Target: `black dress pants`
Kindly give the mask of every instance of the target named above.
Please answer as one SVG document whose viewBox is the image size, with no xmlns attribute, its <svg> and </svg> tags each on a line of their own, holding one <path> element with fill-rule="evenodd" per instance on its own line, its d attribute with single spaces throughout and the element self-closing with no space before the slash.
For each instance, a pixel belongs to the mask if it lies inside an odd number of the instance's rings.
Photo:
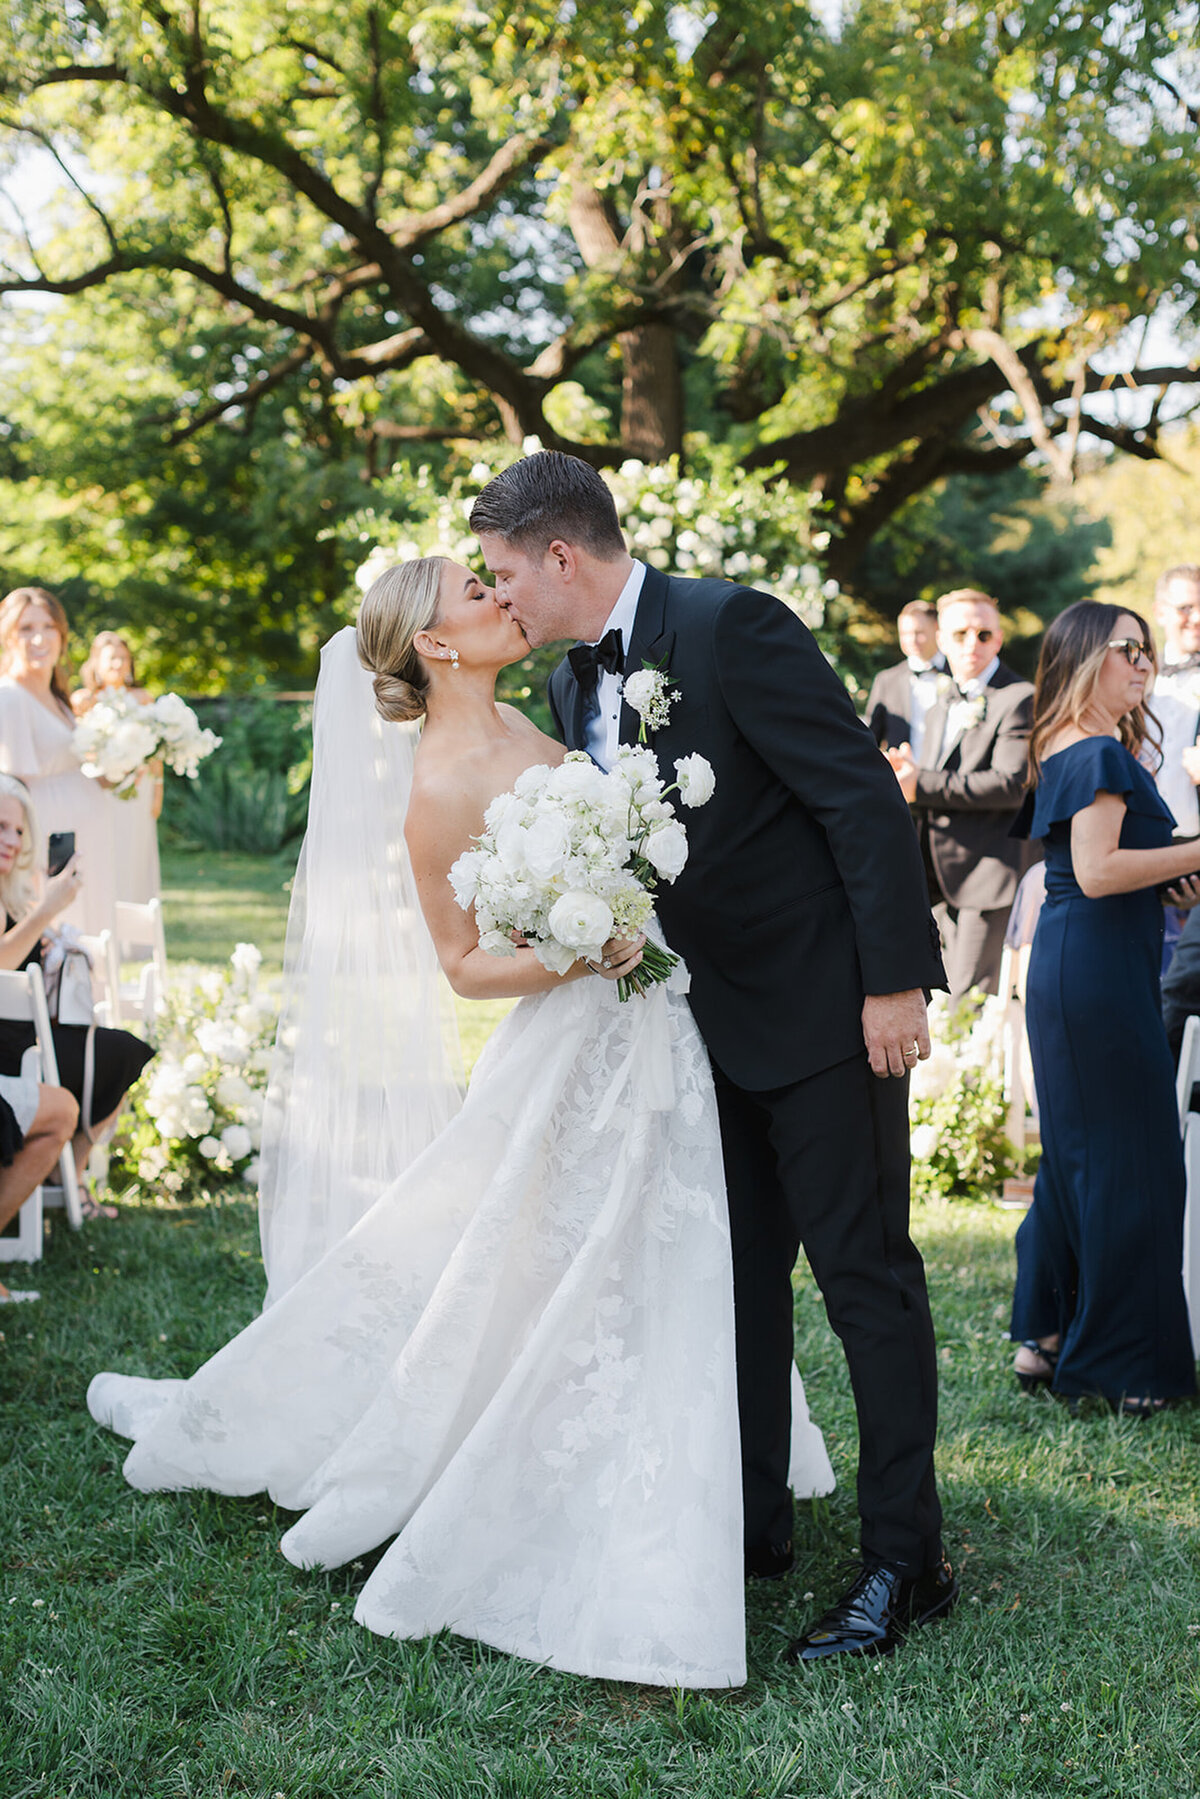
<svg viewBox="0 0 1200 1799">
<path fill-rule="evenodd" d="M 792 1500 L 787 1486 L 790 1434 L 790 1379 L 794 1348 L 791 1272 L 802 1245 L 849 1366 L 859 1426 L 858 1500 L 864 1553 L 919 1573 L 938 1557 L 941 1517 L 932 1464 L 937 1421 L 937 1384 L 934 1339 L 921 1257 L 909 1235 L 908 1078 L 877 1079 L 863 1054 L 787 1087 L 757 1093 L 739 1089 L 714 1067 L 723 1142 L 732 1236 L 746 1543 L 756 1545 L 786 1541 L 792 1534 Z"/>
</svg>

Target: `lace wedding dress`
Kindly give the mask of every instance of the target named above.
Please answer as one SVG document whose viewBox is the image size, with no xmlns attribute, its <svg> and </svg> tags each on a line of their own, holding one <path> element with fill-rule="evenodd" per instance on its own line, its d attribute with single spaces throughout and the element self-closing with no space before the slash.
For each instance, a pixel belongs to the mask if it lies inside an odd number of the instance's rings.
<svg viewBox="0 0 1200 1799">
<path fill-rule="evenodd" d="M 354 1616 L 373 1631 L 405 1639 L 447 1629 L 538 1662 L 589 1676 L 689 1687 L 736 1685 L 745 1679 L 741 1512 L 730 1252 L 716 1111 L 707 1059 L 684 999 L 665 988 L 621 1004 L 611 983 L 587 978 L 518 1004 L 495 1033 L 477 1067 L 461 1111 L 343 1239 L 187 1382 L 99 1374 L 87 1397 L 96 1419 L 135 1441 L 124 1472 L 139 1490 L 201 1487 L 242 1496 L 262 1491 L 302 1515 L 281 1540 L 284 1554 L 299 1567 L 338 1566 L 394 1538 L 362 1588 Z M 831 1490 L 834 1477 L 796 1381 L 792 1485 L 802 1496 Z"/>
</svg>

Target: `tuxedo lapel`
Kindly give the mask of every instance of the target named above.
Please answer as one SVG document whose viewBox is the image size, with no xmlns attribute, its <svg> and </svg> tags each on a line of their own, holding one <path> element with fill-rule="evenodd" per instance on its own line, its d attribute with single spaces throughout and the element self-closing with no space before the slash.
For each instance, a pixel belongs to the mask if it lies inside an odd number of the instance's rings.
<svg viewBox="0 0 1200 1799">
<path fill-rule="evenodd" d="M 639 597 L 626 662 L 626 674 L 637 672 L 646 664 L 668 671 L 670 655 L 674 645 L 674 632 L 666 630 L 665 620 L 669 578 L 661 571 L 649 565 Z M 641 722 L 638 716 L 622 699 L 618 732 L 619 742 L 636 743 Z"/>
<path fill-rule="evenodd" d="M 926 715 L 919 762 L 919 766 L 937 768 L 941 765 L 942 748 L 950 701 L 944 694 L 935 702 Z"/>
</svg>

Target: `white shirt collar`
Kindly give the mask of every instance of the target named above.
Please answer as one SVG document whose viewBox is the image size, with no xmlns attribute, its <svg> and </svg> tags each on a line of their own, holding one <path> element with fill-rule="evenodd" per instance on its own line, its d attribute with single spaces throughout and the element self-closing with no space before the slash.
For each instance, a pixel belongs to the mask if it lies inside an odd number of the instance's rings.
<svg viewBox="0 0 1200 1799">
<path fill-rule="evenodd" d="M 623 650 L 628 653 L 639 598 L 647 570 L 645 564 L 635 559 L 625 583 L 596 642 L 614 628 L 621 630 Z"/>
<path fill-rule="evenodd" d="M 980 675 L 969 682 L 959 690 L 965 698 L 971 699 L 975 698 L 985 690 L 999 667 L 1000 659 L 998 654 Z"/>
<path fill-rule="evenodd" d="M 945 657 L 938 651 L 933 658 L 928 660 L 913 656 L 907 657 L 906 662 L 911 673 L 915 676 L 920 676 L 943 672 L 946 667 Z"/>
</svg>

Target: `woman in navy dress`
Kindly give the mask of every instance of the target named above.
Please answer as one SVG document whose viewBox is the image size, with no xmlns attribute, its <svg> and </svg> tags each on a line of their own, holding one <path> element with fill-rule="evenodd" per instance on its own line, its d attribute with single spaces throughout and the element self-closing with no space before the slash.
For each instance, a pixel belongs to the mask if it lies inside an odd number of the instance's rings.
<svg viewBox="0 0 1200 1799">
<path fill-rule="evenodd" d="M 1173 819 L 1141 761 L 1149 723 L 1142 704 L 1155 653 L 1145 621 L 1122 608 L 1085 600 L 1065 610 L 1047 631 L 1039 666 L 1030 749 L 1029 835 L 1045 840 L 1046 898 L 1033 944 L 1027 990 L 1027 1019 L 1040 1115 L 1042 1154 L 1033 1204 L 1018 1233 L 1012 1337 L 1020 1343 L 1015 1370 L 1026 1391 L 1046 1383 L 1065 1396 L 1099 1395 L 1136 1416 L 1195 1392 L 1195 1364 L 1181 1274 L 1185 1179 L 1171 1058 L 1161 1017 L 1159 981 L 1163 914 L 1156 884 L 1169 884 L 1171 904 L 1200 903 L 1200 846 L 1172 843 Z"/>
</svg>

